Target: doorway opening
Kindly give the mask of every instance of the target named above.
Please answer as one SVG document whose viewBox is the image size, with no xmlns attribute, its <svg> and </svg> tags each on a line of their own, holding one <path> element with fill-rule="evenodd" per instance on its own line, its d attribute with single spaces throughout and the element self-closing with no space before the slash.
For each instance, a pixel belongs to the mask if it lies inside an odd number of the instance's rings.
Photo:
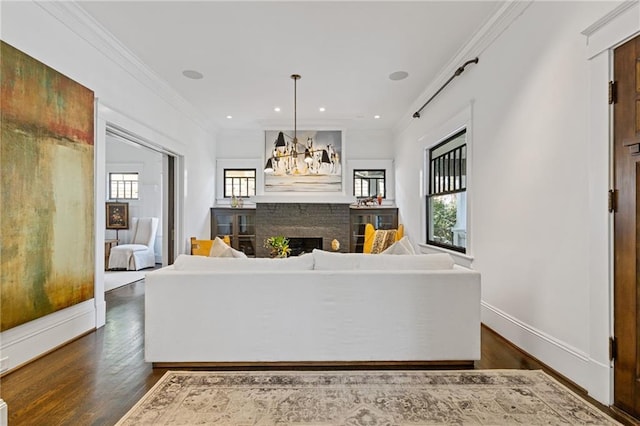
<svg viewBox="0 0 640 426">
<path fill-rule="evenodd" d="M 159 221 L 154 250 L 157 265 L 168 265 L 174 262 L 176 250 L 175 234 L 176 224 L 176 154 L 119 127 L 108 123 L 106 129 L 105 164 L 106 179 L 105 202 L 127 202 L 129 217 L 157 217 Z M 116 232 L 106 229 L 105 234 L 105 241 L 112 241 L 111 245 L 128 243 L 132 237 L 130 230 L 120 230 Z M 135 177 L 136 191 L 115 191 L 119 183 L 114 183 L 110 177 L 124 175 L 131 179 Z"/>
</svg>

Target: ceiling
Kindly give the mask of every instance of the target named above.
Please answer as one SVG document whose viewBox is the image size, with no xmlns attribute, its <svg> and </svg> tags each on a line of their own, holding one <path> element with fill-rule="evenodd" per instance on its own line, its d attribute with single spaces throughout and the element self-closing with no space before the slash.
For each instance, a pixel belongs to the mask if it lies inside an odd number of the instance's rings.
<svg viewBox="0 0 640 426">
<path fill-rule="evenodd" d="M 374 129 L 389 129 L 408 114 L 412 104 L 423 102 L 423 92 L 475 33 L 498 9 L 503 2 L 490 1 L 290 1 L 286 2 L 266 1 L 78 1 L 79 5 L 155 73 L 198 110 L 217 128 L 263 128 L 286 122 L 293 128 L 294 82 L 289 75 L 296 73 L 303 77 L 297 82 L 297 127 L 336 122 L 351 128 Z M 203 79 L 189 79 L 182 74 L 186 69 L 202 73 Z M 407 71 L 408 77 L 402 80 L 393 80 L 388 77 L 396 71 Z"/>
</svg>

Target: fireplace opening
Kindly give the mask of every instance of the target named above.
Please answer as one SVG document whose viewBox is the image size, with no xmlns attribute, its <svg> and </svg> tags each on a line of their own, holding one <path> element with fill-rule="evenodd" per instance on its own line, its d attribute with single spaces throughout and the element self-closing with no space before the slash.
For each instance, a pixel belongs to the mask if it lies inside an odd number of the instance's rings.
<svg viewBox="0 0 640 426">
<path fill-rule="evenodd" d="M 313 249 L 322 249 L 323 245 L 322 237 L 288 237 L 289 241 L 289 248 L 291 249 L 290 256 L 298 256 L 307 253 L 311 253 Z"/>
</svg>

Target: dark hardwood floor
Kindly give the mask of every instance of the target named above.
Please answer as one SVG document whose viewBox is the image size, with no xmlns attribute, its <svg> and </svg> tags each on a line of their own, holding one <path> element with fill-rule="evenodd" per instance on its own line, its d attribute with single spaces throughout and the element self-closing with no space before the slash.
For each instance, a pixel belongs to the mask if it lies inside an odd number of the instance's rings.
<svg viewBox="0 0 640 426">
<path fill-rule="evenodd" d="M 144 282 L 138 282 L 111 291 L 106 294 L 107 308 L 107 321 L 105 326 L 78 339 L 2 377 L 0 383 L 0 396 L 8 405 L 10 426 L 29 425 L 113 425 L 157 382 L 167 369 L 152 368 L 150 364 L 144 362 Z M 576 391 L 584 396 L 584 392 L 536 360 L 522 352 L 488 328 L 483 327 L 481 360 L 475 363 L 476 369 L 543 369 Z M 625 424 L 638 424 L 619 415 L 589 398 L 584 398 Z"/>
</svg>

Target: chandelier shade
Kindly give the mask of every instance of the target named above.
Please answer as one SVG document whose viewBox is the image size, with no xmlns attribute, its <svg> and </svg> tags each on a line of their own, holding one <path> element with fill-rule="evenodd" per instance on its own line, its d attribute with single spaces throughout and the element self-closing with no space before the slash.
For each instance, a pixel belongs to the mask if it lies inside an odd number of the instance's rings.
<svg viewBox="0 0 640 426">
<path fill-rule="evenodd" d="M 286 145 L 283 132 L 279 132 L 278 136 L 275 142 L 275 147 L 278 148 L 285 147 Z"/>
</svg>

